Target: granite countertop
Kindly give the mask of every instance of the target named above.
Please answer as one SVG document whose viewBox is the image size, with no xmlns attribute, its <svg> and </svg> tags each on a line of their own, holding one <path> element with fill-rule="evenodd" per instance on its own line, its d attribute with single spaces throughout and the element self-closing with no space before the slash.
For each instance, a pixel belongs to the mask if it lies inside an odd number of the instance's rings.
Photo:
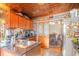
<svg viewBox="0 0 79 59">
<path fill-rule="evenodd" d="M 2 48 L 2 49 L 8 53 L 9 55 L 16 56 L 20 56 L 24 54 L 24 53 L 37 46 L 38 44 L 39 46 L 39 43 L 34 41 L 28 41 L 28 44 L 26 46 L 16 45 L 16 47 L 10 47 L 10 46 Z"/>
</svg>

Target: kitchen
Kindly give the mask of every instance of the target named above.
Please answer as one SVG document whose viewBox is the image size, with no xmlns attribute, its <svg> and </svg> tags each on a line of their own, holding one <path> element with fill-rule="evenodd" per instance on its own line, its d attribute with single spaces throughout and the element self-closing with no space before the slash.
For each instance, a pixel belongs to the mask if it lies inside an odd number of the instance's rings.
<svg viewBox="0 0 79 59">
<path fill-rule="evenodd" d="M 77 23 L 76 22 L 78 22 L 78 19 L 77 21 L 76 20 L 74 25 L 73 24 L 72 21 L 73 21 L 72 18 L 79 18 L 73 15 L 77 14 L 75 13 L 77 12 L 73 10 L 76 8 L 77 9 L 79 8 L 79 4 L 68 4 L 64 3 L 65 4 L 54 3 L 40 4 L 42 3 L 35 4 L 31 3 L 27 4 L 29 3 L 17 4 L 18 3 L 13 4 L 0 4 L 0 35 L 1 41 L 0 39 L 1 44 L 0 42 L 1 48 L 0 46 L 1 56 L 47 56 L 45 55 L 50 56 L 61 56 L 65 54 L 63 54 L 64 52 L 62 51 L 66 50 L 64 51 L 68 50 L 67 51 L 69 50 L 65 48 L 64 43 L 68 43 L 64 40 L 68 38 L 66 36 L 72 37 L 74 35 L 72 31 L 73 30 L 74 30 L 73 27 L 77 24 L 76 26 L 78 27 L 79 23 Z M 74 26 L 71 26 L 69 25 L 73 25 Z M 72 13 L 69 12 L 72 11 Z M 58 8 L 59 10 L 56 9 Z M 72 6 L 74 5 L 74 7 Z M 70 7 L 71 5 L 71 9 Z M 66 27 L 67 25 L 67 29 Z M 70 29 L 71 29 L 72 29 L 71 31 Z M 67 47 L 68 49 L 68 46 Z M 67 53 L 68 55 L 68 52 Z"/>
</svg>

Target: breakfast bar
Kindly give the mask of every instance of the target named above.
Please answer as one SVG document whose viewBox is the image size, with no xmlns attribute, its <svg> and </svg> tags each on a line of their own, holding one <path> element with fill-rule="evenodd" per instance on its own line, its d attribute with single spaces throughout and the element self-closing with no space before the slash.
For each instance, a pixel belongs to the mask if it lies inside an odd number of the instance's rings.
<svg viewBox="0 0 79 59">
<path fill-rule="evenodd" d="M 3 56 L 7 55 L 5 56 L 20 56 L 25 54 L 36 47 L 39 46 L 40 43 L 38 43 L 33 41 L 29 41 L 27 42 L 30 43 L 25 46 L 20 45 L 16 45 L 16 47 L 7 47 L 1 48 L 1 53 L 2 51 L 1 55 Z"/>
</svg>

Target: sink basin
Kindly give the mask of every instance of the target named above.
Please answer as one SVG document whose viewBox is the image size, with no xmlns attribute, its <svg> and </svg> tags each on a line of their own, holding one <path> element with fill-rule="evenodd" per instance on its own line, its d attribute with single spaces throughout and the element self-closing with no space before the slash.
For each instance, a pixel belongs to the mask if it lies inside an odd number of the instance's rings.
<svg viewBox="0 0 79 59">
<path fill-rule="evenodd" d="M 18 44 L 16 46 L 21 48 L 25 48 L 32 45 L 36 43 L 35 41 L 28 41 L 26 45 Z"/>
<path fill-rule="evenodd" d="M 37 42 L 33 41 L 28 41 L 28 44 L 27 45 L 29 46 Z"/>
</svg>

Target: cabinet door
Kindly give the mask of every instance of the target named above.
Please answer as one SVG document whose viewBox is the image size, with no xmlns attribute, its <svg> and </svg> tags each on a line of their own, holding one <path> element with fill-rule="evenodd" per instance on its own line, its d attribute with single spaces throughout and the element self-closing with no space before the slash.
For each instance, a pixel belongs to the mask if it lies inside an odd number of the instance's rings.
<svg viewBox="0 0 79 59">
<path fill-rule="evenodd" d="M 32 25 L 33 27 L 32 20 L 27 19 L 26 23 L 27 29 L 28 29 L 32 30 Z"/>
<path fill-rule="evenodd" d="M 32 22 L 28 19 L 24 18 L 20 16 L 19 17 L 19 28 L 26 29 L 27 30 L 31 29 L 32 25 Z"/>
<path fill-rule="evenodd" d="M 21 28 L 22 28 L 22 19 L 20 15 L 19 18 L 19 22 L 18 27 Z"/>
<path fill-rule="evenodd" d="M 27 20 L 27 29 L 30 29 L 30 20 Z"/>
<path fill-rule="evenodd" d="M 23 21 L 22 24 L 23 29 L 25 29 L 25 23 L 26 23 L 24 18 L 21 20 Z"/>
<path fill-rule="evenodd" d="M 24 28 L 26 31 L 27 27 L 27 23 L 25 19 L 24 21 Z"/>
<path fill-rule="evenodd" d="M 34 21 L 30 20 L 30 29 L 33 29 L 33 22 Z"/>
<path fill-rule="evenodd" d="M 11 28 L 17 28 L 18 26 L 18 15 L 16 15 L 16 14 L 12 12 L 10 15 L 10 19 L 11 25 L 10 24 Z"/>
<path fill-rule="evenodd" d="M 6 19 L 5 20 L 5 27 L 8 28 L 10 27 L 10 12 L 6 12 L 5 15 Z"/>
<path fill-rule="evenodd" d="M 17 28 L 18 26 L 18 16 L 13 12 L 7 12 L 6 15 L 6 21 L 5 26 L 8 28 Z"/>
<path fill-rule="evenodd" d="M 27 23 L 28 25 L 27 20 L 25 20 L 25 27 L 26 31 L 28 26 L 27 27 Z"/>
<path fill-rule="evenodd" d="M 24 18 L 24 29 L 26 29 L 27 30 L 29 25 L 27 19 Z"/>
</svg>

